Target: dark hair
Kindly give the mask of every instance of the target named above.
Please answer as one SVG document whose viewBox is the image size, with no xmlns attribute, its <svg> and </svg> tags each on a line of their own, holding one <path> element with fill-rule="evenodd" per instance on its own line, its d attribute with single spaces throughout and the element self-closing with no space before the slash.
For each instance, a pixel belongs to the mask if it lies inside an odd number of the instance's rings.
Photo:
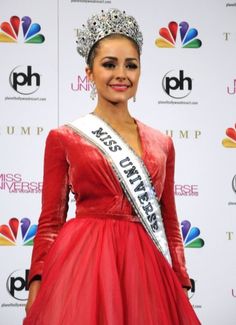
<svg viewBox="0 0 236 325">
<path fill-rule="evenodd" d="M 89 68 L 92 69 L 93 67 L 94 59 L 97 54 L 97 50 L 98 50 L 102 41 L 106 39 L 116 39 L 125 38 L 131 41 L 132 45 L 133 44 L 137 51 L 140 58 L 140 50 L 138 44 L 131 38 L 123 34 L 113 33 L 115 34 L 111 34 L 107 36 L 106 36 L 100 40 L 95 43 L 91 49 L 88 56 L 87 63 Z"/>
</svg>

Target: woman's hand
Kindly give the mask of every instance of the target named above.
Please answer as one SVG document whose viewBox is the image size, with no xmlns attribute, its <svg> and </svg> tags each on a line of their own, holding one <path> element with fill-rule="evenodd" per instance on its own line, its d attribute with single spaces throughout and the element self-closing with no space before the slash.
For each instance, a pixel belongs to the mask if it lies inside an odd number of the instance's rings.
<svg viewBox="0 0 236 325">
<path fill-rule="evenodd" d="M 41 281 L 40 280 L 36 280 L 34 281 L 30 284 L 28 300 L 25 308 L 26 312 L 26 314 L 27 314 L 30 308 L 35 300 L 38 293 L 41 285 Z"/>
<path fill-rule="evenodd" d="M 188 289 L 184 288 L 183 289 L 188 299 Z"/>
</svg>

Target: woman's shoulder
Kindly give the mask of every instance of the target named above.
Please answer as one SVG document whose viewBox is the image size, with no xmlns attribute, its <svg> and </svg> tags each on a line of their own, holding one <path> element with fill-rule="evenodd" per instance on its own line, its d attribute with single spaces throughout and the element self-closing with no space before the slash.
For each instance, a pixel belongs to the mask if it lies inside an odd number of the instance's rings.
<svg viewBox="0 0 236 325">
<path fill-rule="evenodd" d="M 74 131 L 68 124 L 64 124 L 50 130 L 47 136 L 47 142 L 58 142 L 62 144 L 62 145 L 72 141 L 72 143 L 76 139 L 78 142 L 80 138 L 81 138 L 79 134 Z"/>
<path fill-rule="evenodd" d="M 66 124 L 62 124 L 64 125 L 61 125 L 55 128 L 50 129 L 49 133 L 47 134 L 50 136 L 55 137 L 60 136 L 58 137 L 65 136 L 66 136 L 70 134 L 74 133 L 72 129 Z"/>
</svg>

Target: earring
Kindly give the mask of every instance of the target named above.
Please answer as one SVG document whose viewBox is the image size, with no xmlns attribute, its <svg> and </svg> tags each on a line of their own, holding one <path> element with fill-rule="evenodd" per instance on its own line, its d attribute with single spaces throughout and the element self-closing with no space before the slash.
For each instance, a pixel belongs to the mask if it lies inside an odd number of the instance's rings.
<svg viewBox="0 0 236 325">
<path fill-rule="evenodd" d="M 136 95 L 134 95 L 133 98 L 133 102 L 136 102 Z"/>
<path fill-rule="evenodd" d="M 93 100 L 96 98 L 97 92 L 96 86 L 94 82 L 91 83 L 91 89 L 92 87 L 90 94 L 90 98 Z"/>
</svg>

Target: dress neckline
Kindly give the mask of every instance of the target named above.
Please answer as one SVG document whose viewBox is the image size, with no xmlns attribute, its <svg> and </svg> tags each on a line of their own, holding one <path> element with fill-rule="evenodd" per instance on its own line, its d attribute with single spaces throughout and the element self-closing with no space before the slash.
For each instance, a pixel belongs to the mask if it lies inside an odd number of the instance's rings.
<svg viewBox="0 0 236 325">
<path fill-rule="evenodd" d="M 104 119 L 97 115 L 93 112 L 89 113 L 95 116 L 99 119 L 101 120 L 119 136 L 124 143 L 128 146 L 130 150 L 132 150 L 137 157 L 142 160 L 144 160 L 144 156 L 145 154 L 143 141 L 142 132 L 140 127 L 140 123 L 136 118 L 132 117 L 136 125 L 137 129 L 137 131 L 140 143 L 141 150 L 141 154 L 138 154 L 133 148 L 122 136 L 117 130 L 112 127 L 110 123 L 104 120 Z"/>
</svg>

